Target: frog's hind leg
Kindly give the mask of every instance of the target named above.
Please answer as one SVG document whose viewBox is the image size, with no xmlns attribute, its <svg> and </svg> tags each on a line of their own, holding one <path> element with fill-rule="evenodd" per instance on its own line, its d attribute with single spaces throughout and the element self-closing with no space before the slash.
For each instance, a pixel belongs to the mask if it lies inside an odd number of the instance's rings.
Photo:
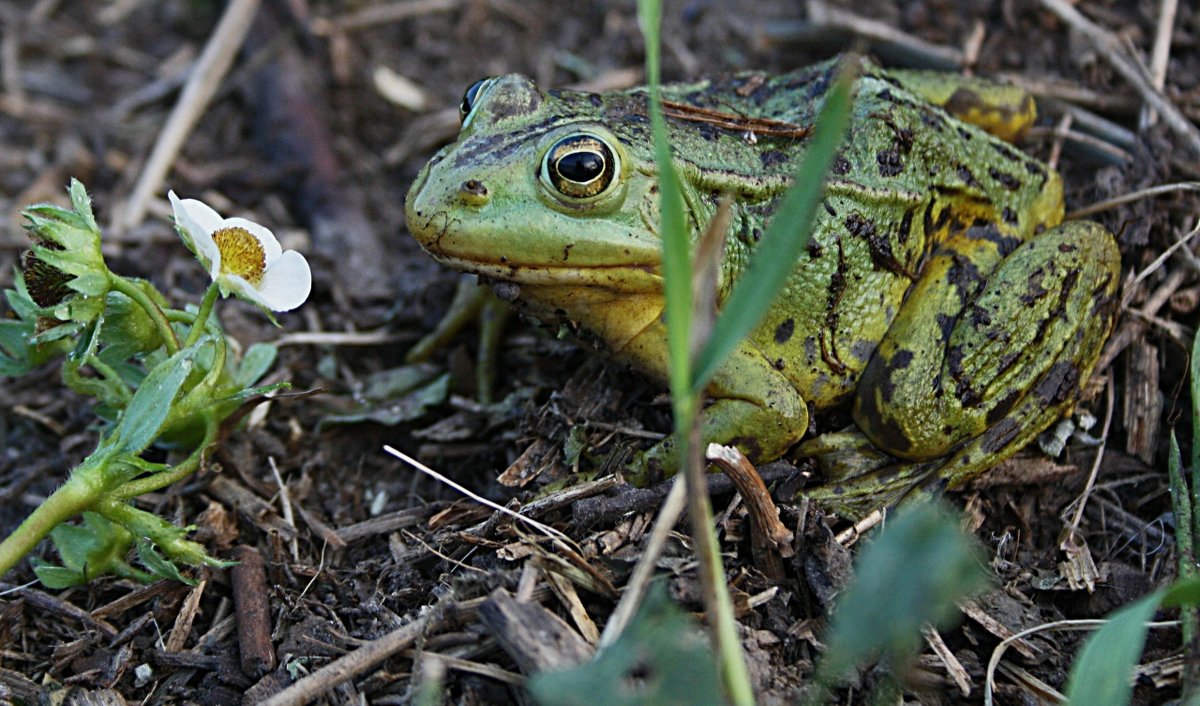
<svg viewBox="0 0 1200 706">
<path fill-rule="evenodd" d="M 1016 452 L 1073 405 L 1080 388 L 1092 370 L 1112 324 L 1119 273 L 1119 256 L 1113 236 L 1094 223 L 1069 222 L 1028 240 L 991 267 L 1000 254 L 979 242 L 957 236 L 929 258 L 919 279 L 862 376 L 854 407 L 854 419 L 871 446 L 887 455 L 873 462 L 874 472 L 855 475 L 847 462 L 840 475 L 842 495 L 883 490 L 888 497 L 920 482 L 941 481 L 952 488 Z M 807 445 L 800 451 L 821 453 L 821 449 Z M 836 453 L 847 454 L 845 439 Z M 866 454 L 848 454 L 859 460 Z"/>
<path fill-rule="evenodd" d="M 931 71 L 905 70 L 894 70 L 887 72 L 906 89 L 929 102 L 941 107 L 962 121 L 975 125 L 1002 139 L 1011 142 L 1017 141 L 1036 120 L 1036 105 L 1031 95 L 1024 89 L 979 78 Z"/>
</svg>

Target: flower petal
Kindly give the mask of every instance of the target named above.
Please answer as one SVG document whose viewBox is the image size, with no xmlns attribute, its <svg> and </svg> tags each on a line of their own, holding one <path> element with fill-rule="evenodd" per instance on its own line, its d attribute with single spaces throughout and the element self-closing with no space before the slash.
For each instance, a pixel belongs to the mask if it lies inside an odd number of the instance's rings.
<svg viewBox="0 0 1200 706">
<path fill-rule="evenodd" d="M 282 254 L 282 248 L 271 230 L 259 224 L 244 218 L 235 217 L 224 219 L 221 228 L 242 228 L 255 237 L 262 246 L 264 253 L 264 266 L 268 267 Z"/>
<path fill-rule="evenodd" d="M 311 291 L 311 273 L 309 265 L 303 255 L 296 251 L 289 250 L 285 252 L 273 263 L 269 265 L 258 287 L 258 294 L 271 310 L 281 312 L 295 309 L 305 302 Z"/>
<path fill-rule="evenodd" d="M 214 271 L 219 265 L 220 255 L 216 245 L 212 238 L 212 233 L 220 226 L 222 219 L 219 214 L 206 204 L 194 199 L 180 200 L 171 190 L 167 195 L 172 205 L 176 226 L 184 232 L 186 244 L 204 264 Z"/>
<path fill-rule="evenodd" d="M 255 286 L 240 276 L 233 274 L 225 274 L 220 277 L 219 282 L 224 293 L 236 296 L 266 309 L 270 309 L 269 303 L 263 298 Z"/>
</svg>

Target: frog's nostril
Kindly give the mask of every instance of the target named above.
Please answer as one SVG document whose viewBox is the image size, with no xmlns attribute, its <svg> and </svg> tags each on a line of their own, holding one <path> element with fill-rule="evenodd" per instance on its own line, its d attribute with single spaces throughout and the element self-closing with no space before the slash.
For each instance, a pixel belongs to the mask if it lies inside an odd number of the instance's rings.
<svg viewBox="0 0 1200 706">
<path fill-rule="evenodd" d="M 487 188 L 483 184 L 483 183 L 475 179 L 471 179 L 464 182 L 461 188 L 465 192 L 478 195 L 485 196 L 487 195 Z"/>
<path fill-rule="evenodd" d="M 459 190 L 459 199 L 466 205 L 478 207 L 485 205 L 489 199 L 489 192 L 487 187 L 480 181 L 476 179 L 470 179 L 463 182 Z"/>
</svg>

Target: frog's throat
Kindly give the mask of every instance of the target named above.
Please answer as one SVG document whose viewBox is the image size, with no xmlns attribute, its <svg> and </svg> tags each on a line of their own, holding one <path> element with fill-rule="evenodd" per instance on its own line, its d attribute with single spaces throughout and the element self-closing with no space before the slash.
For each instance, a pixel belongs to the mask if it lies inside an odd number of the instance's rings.
<svg viewBox="0 0 1200 706">
<path fill-rule="evenodd" d="M 493 280 L 531 286 L 565 286 L 594 288 L 629 294 L 636 293 L 657 293 L 662 291 L 662 278 L 657 265 L 617 264 L 607 265 L 564 266 L 537 264 L 523 264 L 503 257 L 503 261 L 487 262 L 434 254 L 435 259 L 450 268 Z"/>
</svg>

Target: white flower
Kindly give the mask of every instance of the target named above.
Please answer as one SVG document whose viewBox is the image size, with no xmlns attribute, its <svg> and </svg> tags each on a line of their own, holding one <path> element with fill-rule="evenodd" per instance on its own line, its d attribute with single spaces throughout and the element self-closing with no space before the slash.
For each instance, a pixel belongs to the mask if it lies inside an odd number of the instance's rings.
<svg viewBox="0 0 1200 706">
<path fill-rule="evenodd" d="M 311 273 L 308 263 L 300 253 L 292 250 L 284 252 L 272 232 L 263 226 L 243 218 L 223 218 L 207 204 L 194 199 L 179 199 L 172 190 L 167 194 L 173 208 L 175 225 L 185 243 L 209 271 L 210 276 L 219 286 L 223 295 L 233 294 L 269 310 L 280 312 L 292 310 L 304 303 L 311 291 Z"/>
</svg>

